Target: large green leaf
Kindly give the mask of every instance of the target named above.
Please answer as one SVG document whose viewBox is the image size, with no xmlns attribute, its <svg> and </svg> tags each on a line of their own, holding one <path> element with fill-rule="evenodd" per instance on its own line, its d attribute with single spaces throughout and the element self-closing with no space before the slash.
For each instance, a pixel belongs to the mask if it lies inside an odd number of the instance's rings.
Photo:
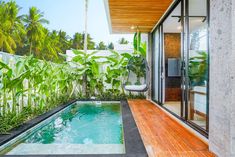
<svg viewBox="0 0 235 157">
<path fill-rule="evenodd" d="M 84 64 L 85 62 L 84 57 L 78 55 L 74 57 L 73 56 L 72 61 L 77 62 L 81 64 Z"/>
<path fill-rule="evenodd" d="M 93 56 L 99 52 L 100 51 L 94 51 L 89 54 L 87 54 L 87 58 L 91 57 L 92 56 Z"/>
<path fill-rule="evenodd" d="M 133 42 L 134 50 L 138 50 L 140 46 L 141 40 L 141 33 L 140 32 L 136 32 L 134 35 Z"/>
<path fill-rule="evenodd" d="M 0 70 L 4 68 L 10 70 L 10 67 L 6 64 L 1 61 L 0 62 Z"/>
<path fill-rule="evenodd" d="M 85 52 L 78 50 L 72 49 L 74 50 L 72 50 L 75 55 L 81 55 L 85 56 L 86 55 Z"/>
<path fill-rule="evenodd" d="M 126 58 L 129 59 L 133 56 L 129 53 L 123 53 L 120 55 Z"/>
</svg>

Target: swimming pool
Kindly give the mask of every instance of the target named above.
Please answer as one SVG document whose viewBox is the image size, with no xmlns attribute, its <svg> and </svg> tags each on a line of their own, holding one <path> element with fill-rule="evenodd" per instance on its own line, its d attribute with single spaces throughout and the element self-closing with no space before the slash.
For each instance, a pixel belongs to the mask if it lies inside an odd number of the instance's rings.
<svg viewBox="0 0 235 157">
<path fill-rule="evenodd" d="M 23 133 L 2 146 L 0 148 L 2 150 L 1 154 L 14 155 L 25 155 L 48 154 L 125 154 L 124 134 L 123 130 L 122 111 L 120 102 L 80 102 L 78 101 L 67 107 L 41 122 L 32 128 Z"/>
</svg>

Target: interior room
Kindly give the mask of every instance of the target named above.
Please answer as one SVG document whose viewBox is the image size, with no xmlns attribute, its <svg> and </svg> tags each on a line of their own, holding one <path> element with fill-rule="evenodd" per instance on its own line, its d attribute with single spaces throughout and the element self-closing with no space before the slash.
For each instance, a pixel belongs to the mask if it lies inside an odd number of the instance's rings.
<svg viewBox="0 0 235 157">
<path fill-rule="evenodd" d="M 181 85 L 181 34 L 182 30 L 180 17 L 181 13 L 181 3 L 178 4 L 178 5 L 163 23 L 163 44 L 164 44 L 163 48 L 164 52 L 163 57 L 163 90 L 163 95 L 164 93 L 163 99 L 163 103 L 166 108 L 175 114 L 176 114 L 181 117 L 181 100 L 182 96 Z"/>
<path fill-rule="evenodd" d="M 207 124 L 206 125 L 207 117 L 207 112 L 208 102 L 207 98 L 208 66 L 208 43 L 207 20 L 207 1 L 203 0 L 190 0 L 189 3 L 189 48 L 188 65 L 189 89 L 188 116 L 188 120 L 206 130 Z"/>
<path fill-rule="evenodd" d="M 207 91 L 208 69 L 208 62 L 207 41 L 208 37 L 207 30 L 206 1 L 202 0 L 197 1 L 195 0 L 189 0 L 189 19 L 188 23 L 189 31 L 189 36 L 188 51 L 185 50 L 185 46 L 182 54 L 182 43 L 186 45 L 186 40 L 182 40 L 183 33 L 181 14 L 181 2 L 176 7 L 166 19 L 162 24 L 163 30 L 162 38 L 163 43 L 162 66 L 163 68 L 161 81 L 162 89 L 162 102 L 163 106 L 171 112 L 175 114 L 180 117 L 185 118 L 187 113 L 187 121 L 196 125 L 206 130 L 207 108 Z M 186 69 L 187 73 L 182 77 L 182 63 L 186 64 Z M 182 97 L 183 93 L 188 93 L 188 102 Z M 182 87 L 186 87 L 187 85 L 187 90 L 182 91 Z M 188 110 L 185 113 L 186 105 Z M 185 24 L 185 32 L 187 26 Z M 185 82 L 186 79 L 189 82 Z"/>
</svg>

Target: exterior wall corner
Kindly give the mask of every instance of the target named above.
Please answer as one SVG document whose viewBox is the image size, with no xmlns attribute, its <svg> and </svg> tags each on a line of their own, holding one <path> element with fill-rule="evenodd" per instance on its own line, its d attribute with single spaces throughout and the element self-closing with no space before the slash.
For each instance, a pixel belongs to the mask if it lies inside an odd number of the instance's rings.
<svg viewBox="0 0 235 157">
<path fill-rule="evenodd" d="M 218 156 L 227 157 L 235 156 L 235 90 L 235 26 L 235 0 L 211 0 L 210 3 L 210 93 L 209 120 L 209 146 L 210 150 L 217 154 Z"/>
</svg>

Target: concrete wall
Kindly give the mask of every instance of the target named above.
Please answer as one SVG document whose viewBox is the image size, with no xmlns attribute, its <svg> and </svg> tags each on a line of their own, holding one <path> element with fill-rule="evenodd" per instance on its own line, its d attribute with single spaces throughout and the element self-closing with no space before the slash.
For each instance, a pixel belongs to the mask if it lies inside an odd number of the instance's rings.
<svg viewBox="0 0 235 157">
<path fill-rule="evenodd" d="M 217 154 L 218 156 L 225 157 L 235 156 L 235 90 L 235 0 L 211 0 L 210 3 L 210 90 L 209 131 L 209 146 L 210 150 Z"/>
<path fill-rule="evenodd" d="M 232 124 L 230 129 L 231 133 L 231 140 L 232 140 L 231 142 L 232 156 L 235 156 L 235 101 L 234 103 L 235 99 L 235 0 L 232 0 L 232 35 L 233 33 L 232 39 L 233 43 L 232 41 L 232 50 L 233 56 L 232 60 L 231 60 L 233 69 L 231 78 L 233 81 L 232 86 L 233 92 L 232 90 L 233 98 L 233 103 L 230 105 L 232 105 L 231 110 L 231 116 Z"/>
</svg>

